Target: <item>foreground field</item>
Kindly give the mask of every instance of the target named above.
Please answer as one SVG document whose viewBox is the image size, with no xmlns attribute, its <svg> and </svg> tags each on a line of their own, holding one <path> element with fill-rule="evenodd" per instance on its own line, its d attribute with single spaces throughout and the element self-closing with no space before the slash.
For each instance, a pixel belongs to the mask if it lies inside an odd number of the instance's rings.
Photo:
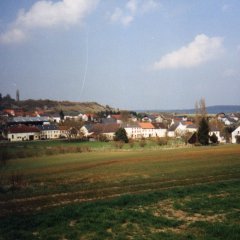
<svg viewBox="0 0 240 240">
<path fill-rule="evenodd" d="M 10 160 L 2 175 L 4 179 L 10 179 L 14 176 L 19 176 L 20 183 L 13 189 L 6 187 L 0 194 L 0 239 L 236 239 L 240 238 L 239 218 L 240 204 L 240 148 L 237 144 L 227 146 L 191 148 L 170 150 L 97 152 L 69 154 L 43 157 Z"/>
</svg>

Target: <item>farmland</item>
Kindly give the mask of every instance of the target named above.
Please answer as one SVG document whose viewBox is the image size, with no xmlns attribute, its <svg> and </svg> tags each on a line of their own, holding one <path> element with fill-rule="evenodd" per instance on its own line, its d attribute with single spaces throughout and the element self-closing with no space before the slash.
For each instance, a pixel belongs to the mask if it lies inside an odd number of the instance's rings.
<svg viewBox="0 0 240 240">
<path fill-rule="evenodd" d="M 1 180 L 3 184 L 0 195 L 0 239 L 236 239 L 240 238 L 239 218 L 240 204 L 240 145 L 233 145 L 169 149 L 150 146 L 143 149 L 126 147 L 122 149 L 116 149 L 107 144 L 100 145 L 92 142 L 91 151 L 86 151 L 10 159 L 1 170 Z M 85 143 L 80 143 L 79 146 L 83 147 Z"/>
</svg>

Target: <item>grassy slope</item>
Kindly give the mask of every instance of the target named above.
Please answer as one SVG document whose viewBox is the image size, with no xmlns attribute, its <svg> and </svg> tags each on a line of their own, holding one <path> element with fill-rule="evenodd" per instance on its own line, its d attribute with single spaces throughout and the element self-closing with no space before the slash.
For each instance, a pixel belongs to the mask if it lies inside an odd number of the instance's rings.
<svg viewBox="0 0 240 240">
<path fill-rule="evenodd" d="M 72 239 L 126 239 L 131 236 L 135 239 L 194 239 L 238 239 L 240 234 L 238 213 L 240 209 L 239 202 L 240 191 L 239 187 L 240 167 L 240 147 L 236 145 L 227 146 L 171 150 L 144 151 L 94 152 L 88 153 L 60 155 L 31 159 L 21 159 L 11 160 L 5 174 L 11 176 L 12 172 L 17 172 L 22 174 L 26 186 L 19 191 L 0 194 L 2 213 L 9 217 L 2 218 L 0 230 L 5 239 L 32 239 L 37 238 L 46 239 L 59 239 L 63 238 Z M 24 211 L 25 213 L 24 222 L 20 223 Z M 230 238 L 226 238 L 226 232 L 230 234 Z M 19 211 L 21 215 L 13 216 Z M 20 225 L 20 231 L 15 229 Z M 96 201 L 99 199 L 106 199 L 103 201 Z"/>
</svg>

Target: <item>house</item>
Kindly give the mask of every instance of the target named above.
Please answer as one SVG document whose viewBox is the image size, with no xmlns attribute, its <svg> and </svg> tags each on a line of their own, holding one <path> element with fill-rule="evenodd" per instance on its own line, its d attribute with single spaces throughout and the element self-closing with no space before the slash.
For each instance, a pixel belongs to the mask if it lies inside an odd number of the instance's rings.
<svg viewBox="0 0 240 240">
<path fill-rule="evenodd" d="M 91 130 L 92 130 L 94 124 L 88 123 L 90 124 L 86 124 L 84 125 L 80 128 L 80 132 L 84 135 L 83 136 L 87 137 L 92 134 Z"/>
<path fill-rule="evenodd" d="M 190 121 L 180 121 L 172 120 L 172 122 L 169 129 L 168 130 L 168 136 L 171 137 L 182 136 L 187 132 L 192 132 L 196 131 L 195 125 Z"/>
<path fill-rule="evenodd" d="M 209 134 L 209 136 L 212 136 L 214 133 L 217 137 L 218 138 L 218 142 L 223 143 L 227 142 L 226 141 L 224 138 L 224 137 L 221 136 L 220 131 L 216 126 L 212 126 L 210 129 Z"/>
<path fill-rule="evenodd" d="M 102 124 L 112 124 L 117 123 L 117 120 L 116 119 L 111 117 L 106 117 L 108 118 L 102 118 L 101 121 Z"/>
<path fill-rule="evenodd" d="M 153 123 L 151 124 L 155 127 L 155 131 L 156 137 L 166 137 L 167 135 L 167 127 L 162 122 L 160 123 Z"/>
<path fill-rule="evenodd" d="M 60 133 L 59 138 L 68 138 L 69 136 L 69 132 L 70 128 L 66 126 L 59 126 L 59 129 Z"/>
<path fill-rule="evenodd" d="M 121 124 L 122 123 L 122 119 L 120 118 L 122 118 L 120 114 L 114 114 L 110 116 L 112 117 L 111 118 L 115 119 L 118 124 Z"/>
<path fill-rule="evenodd" d="M 8 119 L 7 124 L 9 126 L 22 124 L 31 126 L 34 125 L 34 126 L 46 124 L 46 123 L 48 124 L 49 123 L 49 119 L 46 117 L 15 117 Z"/>
<path fill-rule="evenodd" d="M 226 117 L 221 118 L 221 120 L 225 125 L 229 126 L 238 123 L 236 122 L 238 121 L 233 118 L 229 116 L 224 116 Z"/>
<path fill-rule="evenodd" d="M 109 123 L 105 124 L 101 123 L 98 123 L 94 124 L 87 124 L 83 126 L 80 130 L 83 134 L 84 136 L 89 137 L 94 137 L 98 138 L 100 136 L 98 135 L 103 135 L 109 140 L 113 140 L 115 135 L 115 132 L 119 129 L 120 125 L 116 123 Z"/>
<path fill-rule="evenodd" d="M 156 137 L 156 133 L 155 128 L 152 123 L 148 122 L 139 122 L 139 125 L 141 129 L 141 134 L 143 138 Z"/>
<path fill-rule="evenodd" d="M 175 124 L 171 124 L 169 128 L 168 127 L 167 136 L 172 138 L 176 137 L 176 133 L 175 132 L 179 124 L 180 123 L 173 123 Z"/>
<path fill-rule="evenodd" d="M 59 127 L 53 124 L 43 124 L 45 125 L 41 125 L 37 126 L 40 131 L 40 139 L 58 139 L 60 136 L 60 132 Z"/>
<path fill-rule="evenodd" d="M 197 132 L 198 129 L 196 125 L 194 124 L 189 124 L 188 126 L 187 124 L 186 131 L 192 133 Z"/>
<path fill-rule="evenodd" d="M 237 143 L 237 137 L 240 137 L 240 126 L 236 128 L 232 133 L 232 143 Z"/>
<path fill-rule="evenodd" d="M 5 109 L 2 111 L 10 117 L 14 117 L 15 115 L 15 110 L 13 109 Z"/>
<path fill-rule="evenodd" d="M 16 125 L 12 126 L 9 127 L 7 133 L 7 137 L 8 141 L 12 142 L 21 141 L 30 141 L 40 139 L 40 130 L 35 126 L 29 126 L 21 124 L 20 125 Z"/>
<path fill-rule="evenodd" d="M 125 130 L 127 134 L 128 138 L 135 139 L 140 139 L 142 136 L 142 130 L 138 123 L 132 122 L 134 123 L 126 123 L 121 125 L 121 128 L 122 126 Z"/>
</svg>

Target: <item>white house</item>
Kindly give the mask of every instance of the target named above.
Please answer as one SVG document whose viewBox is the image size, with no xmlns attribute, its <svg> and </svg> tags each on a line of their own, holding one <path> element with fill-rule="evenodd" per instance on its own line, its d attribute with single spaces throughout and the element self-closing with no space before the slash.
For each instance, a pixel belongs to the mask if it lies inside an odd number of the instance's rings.
<svg viewBox="0 0 240 240">
<path fill-rule="evenodd" d="M 38 126 L 38 130 L 39 129 L 41 133 L 40 134 L 40 138 L 43 139 L 55 139 L 59 138 L 61 133 L 58 127 L 58 126 L 51 124 L 47 124 L 49 125 L 42 125 Z"/>
<path fill-rule="evenodd" d="M 21 124 L 20 125 L 10 126 L 8 130 L 7 137 L 8 141 L 14 142 L 19 141 L 27 141 L 36 140 L 40 138 L 40 131 L 37 127 L 33 126 L 29 126 Z"/>
<path fill-rule="evenodd" d="M 128 138 L 134 139 L 138 139 L 142 137 L 142 130 L 138 124 L 136 123 L 125 123 L 127 124 L 122 124 L 122 126 L 125 130 L 127 134 Z"/>
<path fill-rule="evenodd" d="M 226 141 L 224 138 L 224 137 L 221 136 L 220 131 L 217 127 L 211 127 L 209 132 L 209 136 L 212 136 L 214 134 L 217 136 L 218 140 L 218 142 L 223 143 L 227 142 Z"/>
<path fill-rule="evenodd" d="M 240 138 L 240 126 L 236 128 L 232 133 L 232 143 L 237 143 L 236 137 L 239 136 Z"/>
</svg>

